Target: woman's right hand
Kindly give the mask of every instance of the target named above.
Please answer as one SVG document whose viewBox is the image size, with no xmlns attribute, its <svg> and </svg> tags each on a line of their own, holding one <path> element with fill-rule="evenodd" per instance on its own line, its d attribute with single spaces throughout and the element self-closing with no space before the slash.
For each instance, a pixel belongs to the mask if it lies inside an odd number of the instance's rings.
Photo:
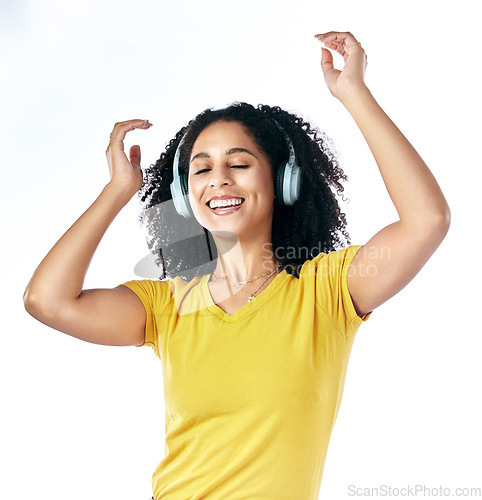
<svg viewBox="0 0 482 500">
<path fill-rule="evenodd" d="M 124 151 L 124 140 L 127 133 L 137 128 L 146 130 L 152 126 L 148 120 L 135 119 L 122 122 L 116 123 L 110 136 L 110 141 L 106 151 L 106 154 L 111 177 L 109 184 L 130 198 L 141 188 L 143 179 L 140 163 L 141 157 L 140 147 L 137 144 L 131 147 L 129 153 L 130 161 L 127 157 Z"/>
</svg>

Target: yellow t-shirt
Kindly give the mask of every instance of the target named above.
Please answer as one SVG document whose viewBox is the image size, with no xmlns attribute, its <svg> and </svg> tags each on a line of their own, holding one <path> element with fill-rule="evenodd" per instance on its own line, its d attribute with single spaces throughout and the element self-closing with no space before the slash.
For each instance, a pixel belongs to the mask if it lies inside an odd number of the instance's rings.
<svg viewBox="0 0 482 500">
<path fill-rule="evenodd" d="M 153 474 L 153 492 L 155 500 L 234 500 L 239 499 L 314 500 L 318 497 L 328 444 L 341 400 L 348 360 L 356 331 L 372 312 L 361 318 L 357 316 L 347 286 L 348 267 L 361 244 L 318 256 L 303 264 L 299 279 L 283 270 L 258 296 L 230 316 L 214 304 L 207 285 L 209 276 L 196 277 L 189 283 L 179 278 L 168 281 L 135 280 L 124 283 L 139 296 L 147 311 L 145 345 L 150 345 L 162 362 L 165 404 L 165 455 Z"/>
</svg>

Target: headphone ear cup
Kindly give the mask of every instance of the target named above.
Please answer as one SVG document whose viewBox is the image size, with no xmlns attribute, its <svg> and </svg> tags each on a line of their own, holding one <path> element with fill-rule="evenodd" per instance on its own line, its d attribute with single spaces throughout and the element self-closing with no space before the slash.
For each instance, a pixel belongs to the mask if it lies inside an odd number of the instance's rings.
<svg viewBox="0 0 482 500">
<path fill-rule="evenodd" d="M 180 177 L 180 183 L 181 185 L 182 193 L 184 196 L 188 194 L 188 179 L 186 174 L 181 174 Z"/>
<path fill-rule="evenodd" d="M 182 191 L 183 197 L 184 195 L 183 201 L 185 201 L 186 208 L 190 215 L 194 215 L 193 214 L 190 203 L 188 193 L 189 193 L 188 184 L 188 177 L 186 174 L 182 174 L 181 176 L 180 174 L 180 183 Z"/>
<path fill-rule="evenodd" d="M 275 195 L 277 199 L 280 204 L 285 205 L 285 201 L 283 195 L 283 184 L 286 166 L 286 162 L 284 162 L 277 168 L 276 176 L 274 181 L 274 185 Z"/>
<path fill-rule="evenodd" d="M 170 189 L 175 209 L 177 213 L 185 218 L 189 218 L 193 216 L 188 195 L 188 179 L 186 174 L 183 174 L 178 177 L 175 177 L 173 181 L 170 185 Z"/>
<path fill-rule="evenodd" d="M 288 163 L 284 162 L 278 167 L 275 183 L 275 194 L 280 204 L 291 206 L 295 204 L 298 200 L 302 182 L 302 170 L 296 165 L 292 168 L 288 168 Z"/>
</svg>

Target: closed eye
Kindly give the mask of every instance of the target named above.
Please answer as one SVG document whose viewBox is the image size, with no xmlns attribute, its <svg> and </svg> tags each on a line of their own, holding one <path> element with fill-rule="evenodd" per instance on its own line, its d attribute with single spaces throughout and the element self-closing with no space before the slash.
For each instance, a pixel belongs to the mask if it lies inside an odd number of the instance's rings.
<svg viewBox="0 0 482 500">
<path fill-rule="evenodd" d="M 209 168 L 205 168 L 195 172 L 194 175 L 200 174 L 206 172 L 210 170 Z M 231 168 L 242 168 L 244 169 L 249 167 L 249 165 L 232 165 Z"/>
</svg>

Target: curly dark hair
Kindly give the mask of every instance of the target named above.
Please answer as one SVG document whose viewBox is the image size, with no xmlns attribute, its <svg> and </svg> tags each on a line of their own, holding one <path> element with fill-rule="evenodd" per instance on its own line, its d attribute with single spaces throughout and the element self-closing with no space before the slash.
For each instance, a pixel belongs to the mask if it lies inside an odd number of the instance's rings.
<svg viewBox="0 0 482 500">
<path fill-rule="evenodd" d="M 300 117 L 279 107 L 260 104 L 256 107 L 246 103 L 237 101 L 225 108 L 216 110 L 209 108 L 200 113 L 176 134 L 158 160 L 144 171 L 144 179 L 139 195 L 144 205 L 139 220 L 146 225 L 150 239 L 148 246 L 157 258 L 156 262 L 161 268 L 161 279 L 179 276 L 187 280 L 192 279 L 201 269 L 209 273 L 215 266 L 216 250 L 211 234 L 195 220 L 188 221 L 175 212 L 169 186 L 173 179 L 173 160 L 180 141 L 185 136 L 180 152 L 179 166 L 181 174 L 189 172 L 189 160 L 194 143 L 201 132 L 210 124 L 217 121 L 236 121 L 244 125 L 248 134 L 253 138 L 257 146 L 269 159 L 274 175 L 276 167 L 289 158 L 289 149 L 282 131 L 273 123 L 272 118 L 278 122 L 292 141 L 299 165 L 303 172 L 303 180 L 299 199 L 294 206 L 281 205 L 275 198 L 272 225 L 272 250 L 287 272 L 297 277 L 301 265 L 321 252 L 327 253 L 350 244 L 350 238 L 346 228 L 346 216 L 341 211 L 334 190 L 338 196 L 345 190 L 340 181 L 349 179 L 339 165 L 333 143 L 326 135 Z"/>
</svg>

